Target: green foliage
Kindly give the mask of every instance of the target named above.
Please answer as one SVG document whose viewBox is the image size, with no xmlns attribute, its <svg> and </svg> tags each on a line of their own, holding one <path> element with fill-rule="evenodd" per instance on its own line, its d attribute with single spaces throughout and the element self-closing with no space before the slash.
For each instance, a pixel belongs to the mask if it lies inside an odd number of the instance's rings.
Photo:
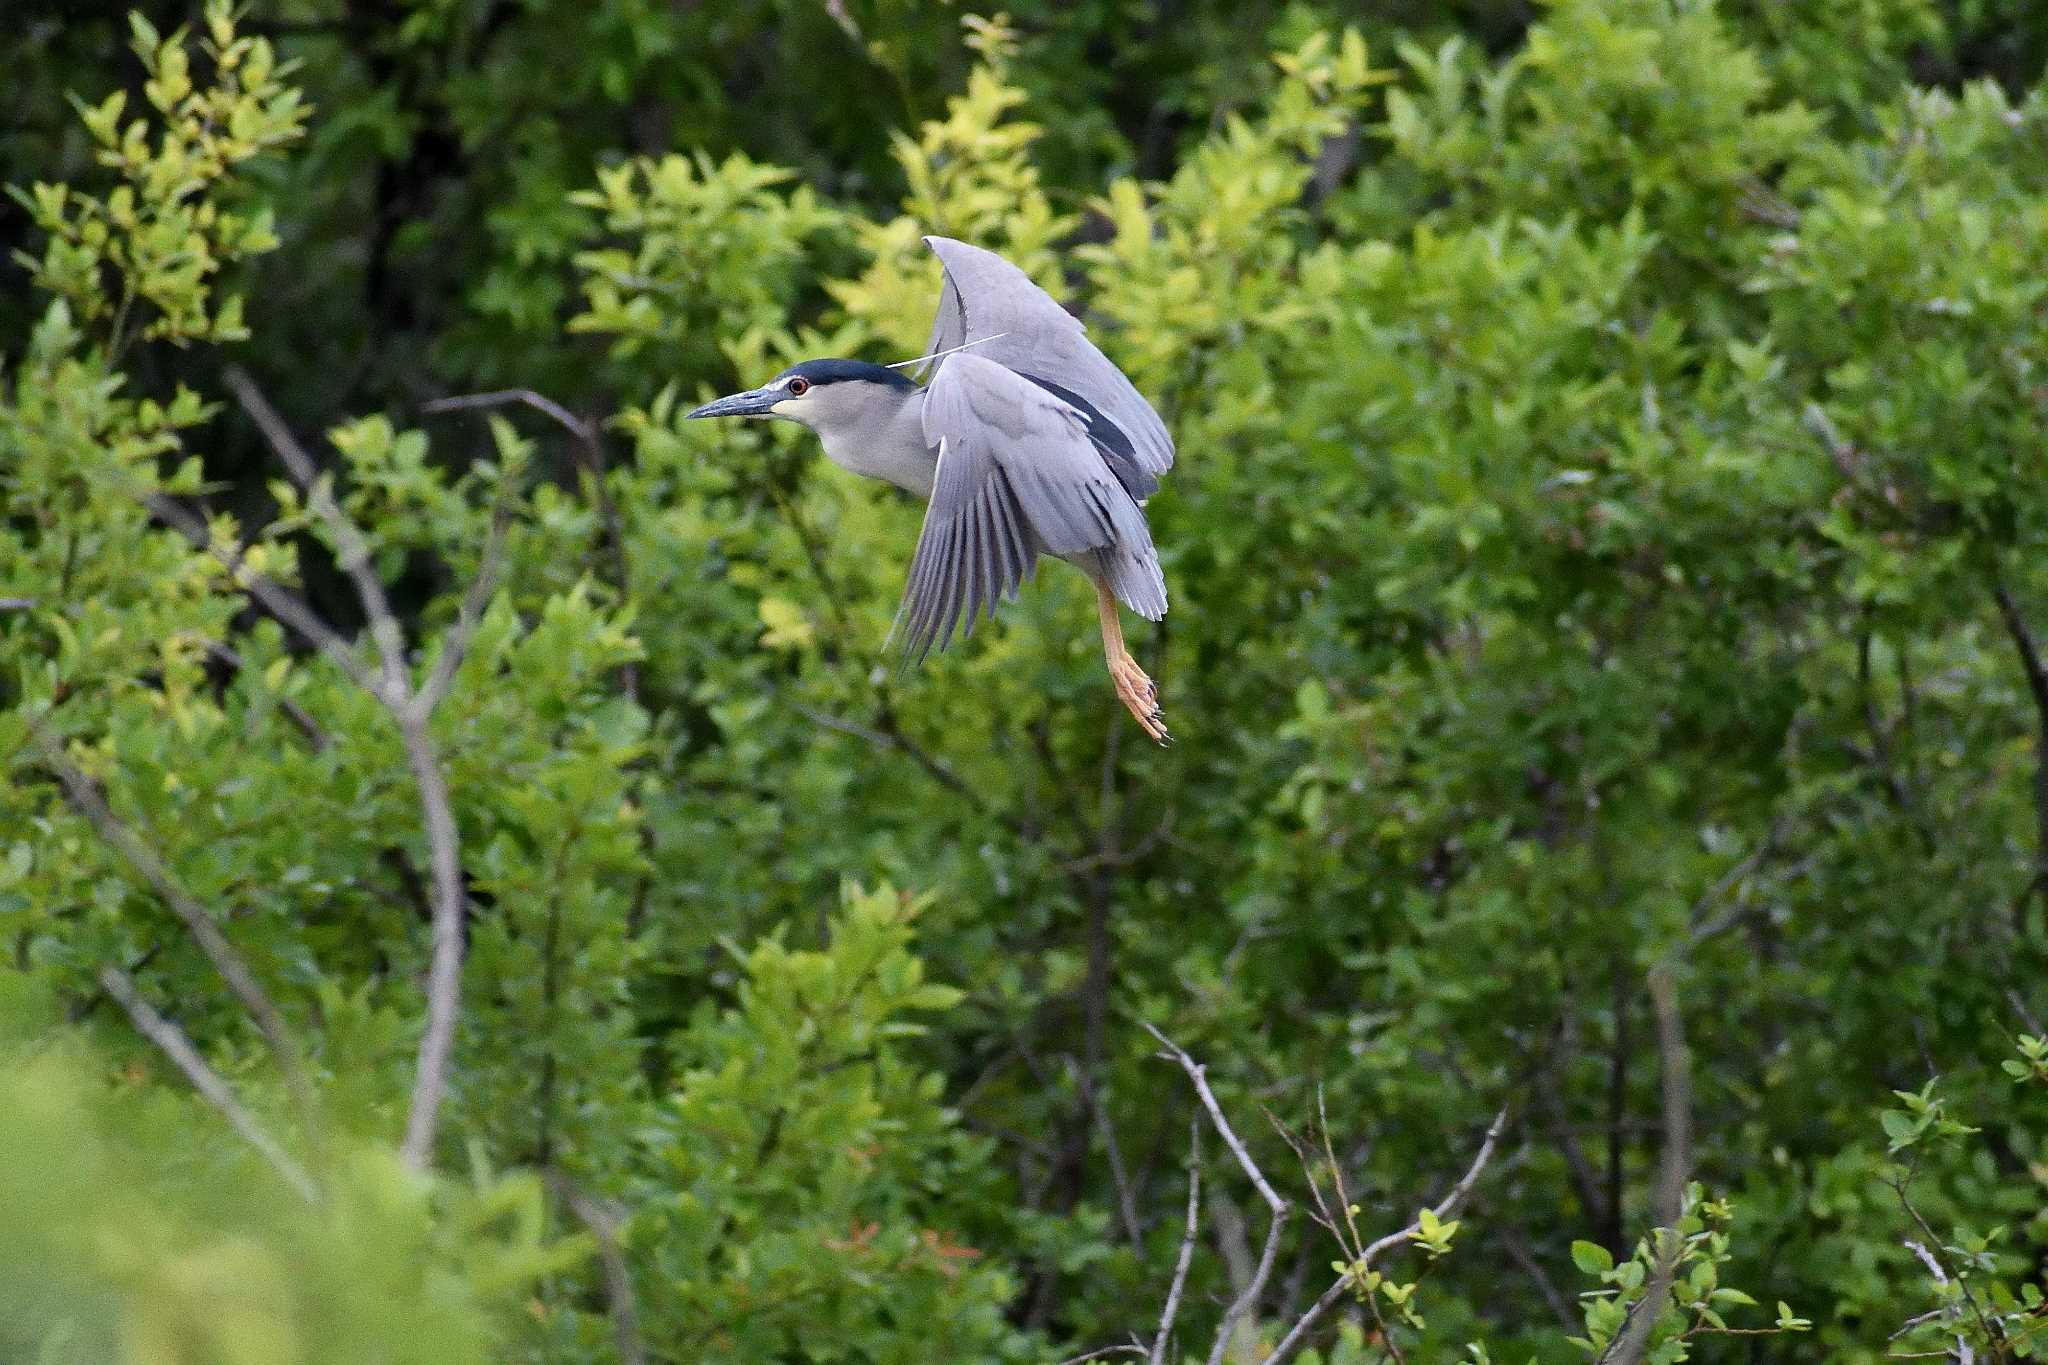
<svg viewBox="0 0 2048 1365">
<path fill-rule="evenodd" d="M 74 99 L 100 165 L 118 171 L 121 183 L 101 198 L 60 183 L 36 183 L 31 192 L 10 188 L 47 239 L 40 258 L 17 252 L 38 287 L 68 301 L 82 323 L 109 319 L 110 349 L 118 355 L 134 327 L 147 339 L 234 341 L 247 338 L 241 297 L 230 293 L 209 310 L 213 281 L 225 265 L 277 247 L 269 213 L 229 213 L 223 194 L 241 163 L 301 137 L 308 111 L 286 79 L 293 64 L 278 62 L 269 40 L 238 35 L 227 0 L 210 0 L 200 50 L 213 68 L 210 83 L 196 85 L 185 30 L 163 37 L 140 13 L 132 16 L 132 47 L 146 72 L 143 94 L 161 127 L 142 117 L 122 123 L 127 93 L 118 89 L 94 106 Z"/>
<path fill-rule="evenodd" d="M 20 182 L 0 399 L 0 1355 L 57 1360 L 617 1360 L 927 1360 L 1055 1359 L 1154 1332 L 1183 1236 L 1189 1097 L 1138 1021 L 1186 1045 L 1271 1183 L 1338 1226 L 1295 1217 L 1228 1356 L 1256 1360 L 1336 1275 L 1339 1302 L 1301 1360 L 1572 1361 L 1651 1310 L 1652 1359 L 1876 1362 L 1899 1350 L 2038 1357 L 2048 1128 L 2039 638 L 2048 628 L 2048 504 L 2041 483 L 2047 25 L 1998 5 L 1879 0 L 1383 5 L 1355 32 L 1336 5 L 1018 5 L 1004 17 L 915 4 L 405 3 L 378 13 L 316 1 L 279 18 L 64 10 L 9 32 L 0 178 Z M 999 248 L 1075 309 L 1172 423 L 1181 461 L 1150 506 L 1175 610 L 1142 645 L 1182 744 L 1139 746 L 1103 685 L 1086 584 L 1055 566 L 965 647 L 903 674 L 881 652 L 923 509 L 824 465 L 800 432 L 680 421 L 693 399 L 820 353 L 902 360 L 924 344 L 938 272 L 917 238 L 937 230 Z M 398 1160 L 426 1010 L 434 852 L 404 728 L 353 672 L 379 666 L 343 539 L 224 398 L 224 364 L 245 366 L 301 435 L 394 606 L 406 681 L 454 669 L 425 730 L 459 839 L 466 951 L 454 1070 L 431 1174 Z M 1172 1350 L 1201 1357 L 1264 1249 L 1261 1196 L 1214 1143 Z M 154 879 L 63 788 L 68 764 L 243 957 L 305 1057 L 309 1107 Z M 324 1194 L 305 1205 L 102 992 L 104 969 L 124 970 Z M 1690 1056 L 1693 1188 L 1676 1230 L 1650 1229 L 1666 1092 L 1644 975 L 1668 968 Z M 1502 1105 L 1513 1124 L 1470 1203 L 1367 1255 L 1440 1195 Z M 341 637 L 324 650 L 251 601 L 258 577 L 300 595 Z M 438 412 L 421 400 L 488 387 L 534 388 L 561 411 Z M 141 62 L 125 87 L 103 58 L 125 32 Z"/>
<path fill-rule="evenodd" d="M 714 1358 L 777 1360 L 802 1355 L 905 1362 L 927 1358 L 928 1343 L 942 1339 L 963 1359 L 1029 1358 L 1000 1311 L 1016 1287 L 984 1250 L 961 1242 L 946 1226 L 946 1205 L 973 1199 L 987 1183 L 988 1144 L 965 1139 L 941 1105 L 942 1081 L 902 1054 L 902 1042 L 925 1029 L 904 1016 L 956 1006 L 959 991 L 923 981 L 921 962 L 908 950 L 915 904 L 886 889 L 849 893 L 827 951 L 793 951 L 771 937 L 747 953 L 736 1007 L 695 1022 L 672 1099 L 656 1121 L 643 1197 L 650 1215 L 635 1228 L 652 1252 L 650 1317 L 663 1336 L 700 1341 Z"/>
<path fill-rule="evenodd" d="M 154 1365 L 280 1365 L 285 1362 L 479 1362 L 494 1359 L 520 1298 L 536 1280 L 577 1265 L 590 1251 L 587 1237 L 544 1238 L 543 1188 L 533 1173 L 431 1182 L 403 1169 L 387 1147 L 351 1144 L 328 1155 L 324 1200 L 306 1205 L 234 1140 L 213 1136 L 220 1120 L 176 1084 L 152 1084 L 141 1064 L 119 1074 L 77 1038 L 50 1040 L 54 1002 L 32 996 L 11 979 L 0 1024 L 0 1141 L 10 1156 L 0 1173 L 0 1200 L 9 1233 L 0 1256 L 0 1348 L 10 1358 L 51 1362 L 149 1361 Z"/>
<path fill-rule="evenodd" d="M 1737 1309 L 1756 1308 L 1759 1302 L 1746 1291 L 1721 1282 L 1722 1270 L 1734 1259 L 1730 1249 L 1734 1209 L 1727 1200 L 1709 1200 L 1697 1182 L 1686 1189 L 1675 1229 L 1659 1229 L 1636 1243 L 1632 1257 L 1618 1263 L 1603 1245 L 1577 1240 L 1570 1249 L 1574 1265 L 1606 1287 L 1582 1295 L 1586 1332 L 1572 1341 L 1595 1360 L 1608 1357 L 1616 1341 L 1643 1314 L 1654 1314 L 1643 1345 L 1643 1359 L 1664 1365 L 1691 1359 L 1702 1338 L 1735 1333 L 1750 1335 L 1803 1332 L 1813 1325 L 1779 1302 L 1776 1320 L 1766 1328 L 1731 1325 L 1724 1314 Z"/>
</svg>

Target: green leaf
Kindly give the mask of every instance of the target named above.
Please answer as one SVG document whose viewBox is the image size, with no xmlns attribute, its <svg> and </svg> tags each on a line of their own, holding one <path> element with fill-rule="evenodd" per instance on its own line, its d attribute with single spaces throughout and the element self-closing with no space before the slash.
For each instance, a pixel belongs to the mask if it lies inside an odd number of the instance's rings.
<svg viewBox="0 0 2048 1365">
<path fill-rule="evenodd" d="M 1613 1269 L 1614 1261 L 1611 1253 L 1602 1245 L 1587 1240 L 1576 1240 L 1571 1243 L 1570 1251 L 1574 1263 L 1581 1272 L 1591 1275 L 1600 1275 Z"/>
</svg>

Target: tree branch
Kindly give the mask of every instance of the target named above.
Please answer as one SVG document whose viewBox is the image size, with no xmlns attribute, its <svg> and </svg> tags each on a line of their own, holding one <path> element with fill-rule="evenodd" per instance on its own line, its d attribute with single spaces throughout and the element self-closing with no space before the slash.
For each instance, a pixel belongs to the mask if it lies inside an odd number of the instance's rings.
<svg viewBox="0 0 2048 1365">
<path fill-rule="evenodd" d="M 521 388 L 449 397 L 425 402 L 420 409 L 425 414 L 480 410 L 518 404 L 534 408 L 558 424 L 575 440 L 579 462 L 590 477 L 592 494 L 602 521 L 616 589 L 623 598 L 630 593 L 630 576 L 622 520 L 605 478 L 606 466 L 598 422 L 578 417 L 559 403 L 533 390 Z M 629 661 L 620 668 L 625 692 L 634 701 L 639 699 L 638 665 Z"/>
<path fill-rule="evenodd" d="M 152 514 L 218 561 L 238 588 L 251 596 L 265 611 L 331 659 L 348 677 L 373 694 L 377 691 L 375 681 L 348 643 L 302 601 L 271 579 L 249 571 L 240 551 L 214 542 L 210 529 L 202 518 L 164 494 L 147 494 L 141 499 Z"/>
<path fill-rule="evenodd" d="M 531 389 L 519 388 L 440 398 L 421 403 L 420 410 L 423 414 L 439 414 L 451 412 L 486 409 L 522 404 L 543 413 L 582 443 L 597 439 L 597 431 L 594 425 L 576 416 L 561 404 Z"/>
<path fill-rule="evenodd" d="M 179 885 L 164 862 L 138 835 L 117 817 L 87 777 L 65 757 L 53 738 L 37 719 L 29 719 L 30 731 L 43 759 L 62 785 L 70 802 L 152 888 L 182 922 L 265 1038 L 301 1113 L 308 1135 L 317 1132 L 313 1094 L 283 1017 L 212 916 Z"/>
<path fill-rule="evenodd" d="M 1690 1168 L 1690 1092 L 1689 1060 L 1669 964 L 1661 962 L 1648 973 L 1647 985 L 1656 1022 L 1662 1084 L 1664 1139 L 1656 1201 L 1658 1257 L 1648 1289 L 1635 1306 L 1624 1329 L 1601 1356 L 1602 1362 L 1611 1358 L 1617 1365 L 1642 1365 L 1649 1349 L 1651 1336 L 1673 1282 L 1685 1243 L 1678 1227 Z"/>
<path fill-rule="evenodd" d="M 372 566 L 367 541 L 334 498 L 311 459 L 245 371 L 230 366 L 225 381 L 327 525 L 343 566 L 355 583 L 379 651 L 382 686 L 358 679 L 389 711 L 398 729 L 409 769 L 418 791 L 430 857 L 433 898 L 427 1021 L 420 1044 L 402 1154 L 415 1170 L 430 1167 L 439 1108 L 445 1094 L 459 1008 L 463 954 L 462 923 L 466 900 L 461 873 L 458 830 L 445 777 L 428 724 L 444 694 L 490 587 L 504 506 L 502 488 L 490 545 L 455 625 L 445 634 L 441 660 L 429 680 L 415 691 L 405 662 L 403 633 Z"/>
<path fill-rule="evenodd" d="M 291 1158 L 238 1101 L 224 1081 L 209 1066 L 177 1026 L 156 1012 L 141 996 L 131 977 L 113 966 L 105 966 L 97 975 L 103 990 L 125 1009 L 139 1031 L 159 1048 L 184 1073 L 201 1095 L 225 1117 L 234 1130 L 263 1156 L 294 1191 L 309 1202 L 319 1199 L 319 1189 L 309 1174 Z"/>
<path fill-rule="evenodd" d="M 1206 1067 L 1195 1062 L 1189 1054 L 1148 1022 L 1141 1021 L 1149 1034 L 1165 1049 L 1163 1056 L 1180 1064 L 1194 1085 L 1201 1102 L 1216 1129 L 1269 1208 L 1271 1216 L 1263 1251 L 1250 1281 L 1224 1311 L 1208 1359 L 1211 1365 L 1215 1365 L 1223 1359 L 1238 1323 L 1258 1303 L 1268 1283 L 1290 1212 L 1290 1205 L 1267 1180 L 1227 1120 L 1206 1079 Z"/>
<path fill-rule="evenodd" d="M 1197 1236 L 1201 1179 L 1200 1136 L 1200 1121 L 1197 1117 L 1190 1125 L 1189 1186 L 1185 1231 L 1169 1290 L 1149 1356 L 1150 1365 L 1163 1365 L 1168 1342 L 1178 1311 Z"/>
<path fill-rule="evenodd" d="M 1292 1326 L 1262 1365 L 1287 1365 L 1306 1347 L 1309 1337 L 1319 1323 L 1352 1289 L 1353 1281 L 1349 1273 L 1333 1282 Z M 1508 1110 L 1504 1108 L 1497 1112 L 1473 1161 L 1464 1174 L 1432 1211 L 1438 1219 L 1448 1219 L 1461 1207 L 1490 1161 L 1507 1122 Z M 1378 1255 L 1412 1238 L 1421 1228 L 1419 1217 L 1400 1230 L 1379 1239 L 1366 1247 L 1359 1261 L 1368 1265 Z"/>
<path fill-rule="evenodd" d="M 2036 870 L 2029 892 L 2048 884 L 2048 667 L 2014 598 L 2001 579 L 1993 574 L 1993 590 L 2003 621 L 2019 655 L 2037 715 L 2036 766 L 2034 789 L 2037 831 Z"/>
<path fill-rule="evenodd" d="M 476 574 L 460 603 L 456 620 L 444 634 L 440 653 L 428 676 L 412 699 L 411 706 L 423 719 L 440 706 L 466 654 L 469 641 L 496 585 L 510 513 L 507 491 L 509 479 L 502 482 L 493 508 L 492 521 Z"/>
<path fill-rule="evenodd" d="M 249 376 L 240 366 L 229 366 L 223 379 L 307 498 L 311 506 L 328 527 L 341 566 L 354 583 L 379 652 L 384 688 L 380 696 L 395 709 L 409 691 L 402 631 L 375 570 L 368 541 L 335 500 L 328 484 L 321 479 L 318 467 Z"/>
<path fill-rule="evenodd" d="M 613 1319 L 615 1347 L 620 1365 L 645 1365 L 646 1355 L 638 1327 L 630 1271 L 617 1237 L 621 1219 L 615 1210 L 578 1190 L 564 1175 L 550 1170 L 548 1180 L 574 1216 L 590 1231 L 597 1244 L 598 1255 Z"/>
</svg>

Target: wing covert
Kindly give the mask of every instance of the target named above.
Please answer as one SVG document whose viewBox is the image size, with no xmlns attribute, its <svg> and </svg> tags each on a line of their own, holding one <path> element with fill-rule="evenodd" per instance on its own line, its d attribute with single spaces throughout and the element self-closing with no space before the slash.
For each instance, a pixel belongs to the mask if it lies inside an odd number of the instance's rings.
<svg viewBox="0 0 2048 1365">
<path fill-rule="evenodd" d="M 926 391 L 923 421 L 926 437 L 940 452 L 930 505 L 910 570 L 904 605 L 904 648 L 918 658 L 971 629 L 977 614 L 992 614 L 998 601 L 1014 596 L 1042 553 L 1075 559 L 1104 579 L 1129 607 L 1154 620 L 1166 611 L 1163 577 L 1142 511 L 1104 459 L 1082 412 L 992 360 L 965 351 L 943 360 Z"/>
<path fill-rule="evenodd" d="M 1114 468 L 1134 498 L 1148 497 L 1175 459 L 1172 439 L 1157 414 L 1128 378 L 1087 338 L 1085 326 L 1013 264 L 993 252 L 935 234 L 923 238 L 943 263 L 944 280 L 928 352 L 938 352 L 978 341 L 971 353 L 993 360 L 1049 389 L 1094 422 L 1112 426 L 1117 435 L 1096 431 Z"/>
</svg>

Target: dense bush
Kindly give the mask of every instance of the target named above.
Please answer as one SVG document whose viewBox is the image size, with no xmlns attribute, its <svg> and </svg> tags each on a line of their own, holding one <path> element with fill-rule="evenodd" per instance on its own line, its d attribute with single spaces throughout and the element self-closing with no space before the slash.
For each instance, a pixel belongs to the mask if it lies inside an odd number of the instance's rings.
<svg viewBox="0 0 2048 1365">
<path fill-rule="evenodd" d="M 2048 1244 L 2048 631 L 2046 21 L 1965 1 L 1394 3 L 1352 28 L 1338 6 L 1022 4 L 1004 16 L 898 3 L 303 4 L 245 15 L 30 6 L 10 33 L 0 176 L 15 183 L 0 346 L 0 1357 L 64 1361 L 1052 1360 L 1174 1330 L 1167 1358 L 1424 1361 L 2024 1359 L 2041 1353 Z M 1181 461 L 1150 509 L 1175 608 L 1142 648 L 1182 744 L 1145 746 L 1103 684 L 1085 583 L 1050 568 L 996 626 L 912 674 L 883 651 L 921 508 L 828 467 L 801 432 L 680 423 L 690 403 L 809 355 L 914 355 L 936 297 L 927 230 L 998 248 L 1077 306 L 1174 427 Z"/>
</svg>

